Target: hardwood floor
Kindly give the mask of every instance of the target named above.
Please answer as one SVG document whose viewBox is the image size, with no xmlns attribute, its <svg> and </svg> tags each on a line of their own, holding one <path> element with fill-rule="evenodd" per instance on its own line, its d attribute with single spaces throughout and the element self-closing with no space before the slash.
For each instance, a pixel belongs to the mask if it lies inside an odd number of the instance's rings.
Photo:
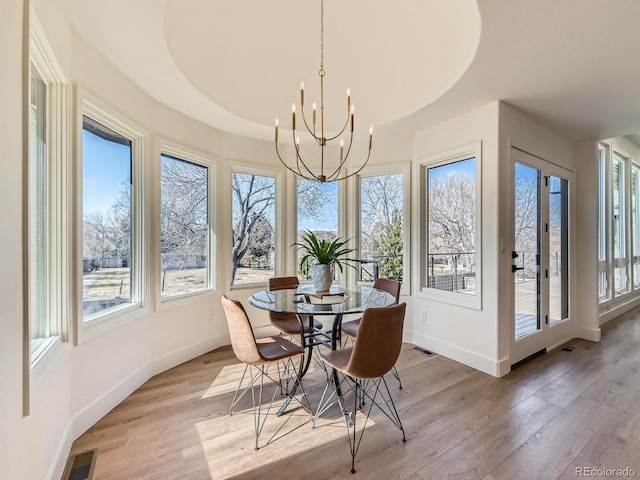
<svg viewBox="0 0 640 480">
<path fill-rule="evenodd" d="M 320 418 L 317 429 L 312 430 L 308 412 L 299 408 L 268 420 L 260 439 L 261 449 L 254 452 L 254 432 L 249 398 L 231 418 L 227 412 L 243 369 L 227 346 L 153 377 L 72 444 L 72 453 L 98 448 L 94 479 L 307 479 L 401 479 L 416 480 L 465 479 L 493 480 L 574 479 L 578 468 L 631 468 L 640 476 L 640 308 L 604 325 L 601 344 L 580 340 L 571 341 L 572 352 L 558 349 L 531 361 L 499 380 L 438 355 L 428 356 L 405 344 L 397 365 L 405 389 L 399 391 L 397 381 L 389 375 L 387 379 L 407 434 L 407 443 L 403 443 L 400 431 L 385 417 L 376 412 L 366 430 L 356 461 L 356 475 L 352 476 L 344 421 L 336 406 Z M 324 372 L 313 364 L 303 383 L 313 406 L 317 405 L 325 380 Z M 613 474 L 598 478 L 630 478 Z"/>
</svg>

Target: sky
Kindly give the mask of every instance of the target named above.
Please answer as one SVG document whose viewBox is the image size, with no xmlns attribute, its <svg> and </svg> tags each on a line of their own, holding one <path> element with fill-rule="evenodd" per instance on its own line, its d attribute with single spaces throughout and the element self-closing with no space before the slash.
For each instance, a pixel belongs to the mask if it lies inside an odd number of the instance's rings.
<svg viewBox="0 0 640 480">
<path fill-rule="evenodd" d="M 126 146 L 105 140 L 83 129 L 83 203 L 84 215 L 99 210 L 104 214 L 110 209 L 118 195 L 122 182 L 130 182 L 131 149 Z"/>
</svg>

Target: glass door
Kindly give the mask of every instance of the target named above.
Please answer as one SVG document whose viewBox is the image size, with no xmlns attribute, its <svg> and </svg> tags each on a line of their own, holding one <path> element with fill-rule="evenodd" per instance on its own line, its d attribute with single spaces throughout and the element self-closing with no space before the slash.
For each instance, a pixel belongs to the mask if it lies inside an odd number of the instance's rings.
<svg viewBox="0 0 640 480">
<path fill-rule="evenodd" d="M 540 330 L 540 317 L 541 313 L 540 296 L 540 213 L 540 184 L 541 174 L 540 170 L 521 163 L 515 163 L 515 192 L 514 247 L 512 253 L 513 263 L 512 268 L 514 283 L 515 317 L 514 315 L 515 339 L 517 340 Z"/>
<path fill-rule="evenodd" d="M 512 303 L 512 319 L 510 360 L 512 365 L 556 346 L 573 337 L 570 315 L 570 243 L 569 238 L 570 186 L 571 172 L 512 147 L 513 166 L 513 243 L 511 272 L 513 276 Z"/>
</svg>

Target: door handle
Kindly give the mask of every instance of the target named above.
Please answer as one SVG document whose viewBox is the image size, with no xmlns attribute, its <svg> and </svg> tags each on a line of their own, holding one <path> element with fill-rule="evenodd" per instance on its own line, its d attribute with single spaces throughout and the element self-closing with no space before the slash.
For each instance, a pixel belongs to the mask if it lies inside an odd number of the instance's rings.
<svg viewBox="0 0 640 480">
<path fill-rule="evenodd" d="M 514 273 L 519 270 L 524 270 L 525 267 L 517 267 L 516 265 L 512 265 L 512 272 L 514 272 Z"/>
</svg>

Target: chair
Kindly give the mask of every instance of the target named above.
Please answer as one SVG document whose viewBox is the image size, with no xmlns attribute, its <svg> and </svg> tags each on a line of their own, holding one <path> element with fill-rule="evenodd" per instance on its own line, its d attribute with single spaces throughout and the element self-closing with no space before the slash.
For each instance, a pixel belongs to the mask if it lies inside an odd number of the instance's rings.
<svg viewBox="0 0 640 480">
<path fill-rule="evenodd" d="M 233 409 L 246 392 L 251 390 L 256 439 L 255 450 L 259 449 L 258 442 L 261 431 L 272 407 L 278 391 L 286 393 L 290 398 L 294 398 L 295 390 L 299 388 L 301 392 L 302 400 L 295 399 L 300 405 L 312 411 L 298 377 L 293 360 L 303 355 L 304 351 L 302 347 L 288 340 L 278 336 L 269 337 L 256 340 L 245 309 L 240 302 L 229 299 L 223 295 L 222 302 L 229 328 L 232 348 L 239 361 L 246 364 L 245 369 L 231 404 L 229 415 L 233 415 Z M 262 398 L 265 376 L 279 388 L 275 388 L 269 407 L 262 418 Z M 279 363 L 283 365 L 282 371 L 278 364 L 277 373 L 278 377 L 274 378 L 269 371 L 269 367 Z M 248 383 L 241 392 L 242 385 L 249 370 Z M 258 394 L 256 399 L 256 389 L 258 389 Z M 286 389 L 291 384 L 292 388 Z"/>
<path fill-rule="evenodd" d="M 385 291 L 395 297 L 395 301 L 394 304 L 398 304 L 400 295 L 401 283 L 394 280 L 382 278 L 378 278 L 374 283 L 373 287 L 377 289 Z M 343 323 L 341 330 L 343 335 L 353 340 L 357 337 L 358 329 L 361 319 L 358 319 Z M 400 377 L 396 367 L 394 366 L 391 370 L 392 373 L 399 382 L 399 388 L 402 389 L 402 385 Z"/>
<path fill-rule="evenodd" d="M 333 369 L 332 374 L 335 391 L 325 400 L 329 384 L 326 385 L 313 421 L 314 429 L 316 419 L 335 402 L 330 401 L 335 394 L 347 424 L 352 463 L 351 473 L 355 473 L 355 458 L 374 404 L 402 431 L 403 442 L 406 442 L 405 432 L 392 399 L 384 376 L 394 365 L 400 353 L 402 342 L 402 335 L 406 304 L 402 304 L 381 308 L 370 308 L 365 311 L 361 319 L 358 334 L 352 347 L 332 351 L 321 355 L 324 362 Z M 365 398 L 369 400 L 364 424 L 358 436 L 356 425 L 356 411 L 365 405 Z M 347 393 L 354 390 L 354 406 L 352 415 L 347 410 L 343 395 L 343 383 L 348 385 Z M 342 381 L 338 373 L 342 373 Z"/>
<path fill-rule="evenodd" d="M 269 317 L 271 325 L 280 330 L 283 334 L 291 337 L 300 336 L 300 344 L 303 345 L 303 336 L 310 333 L 308 321 L 308 317 L 302 317 L 302 328 L 295 315 L 289 314 L 285 314 L 274 312 L 269 312 Z M 298 288 L 299 281 L 296 276 L 290 276 L 286 277 L 274 277 L 269 279 L 269 290 L 290 289 Z M 314 319 L 312 327 L 319 330 L 323 327 L 322 323 Z"/>
</svg>

